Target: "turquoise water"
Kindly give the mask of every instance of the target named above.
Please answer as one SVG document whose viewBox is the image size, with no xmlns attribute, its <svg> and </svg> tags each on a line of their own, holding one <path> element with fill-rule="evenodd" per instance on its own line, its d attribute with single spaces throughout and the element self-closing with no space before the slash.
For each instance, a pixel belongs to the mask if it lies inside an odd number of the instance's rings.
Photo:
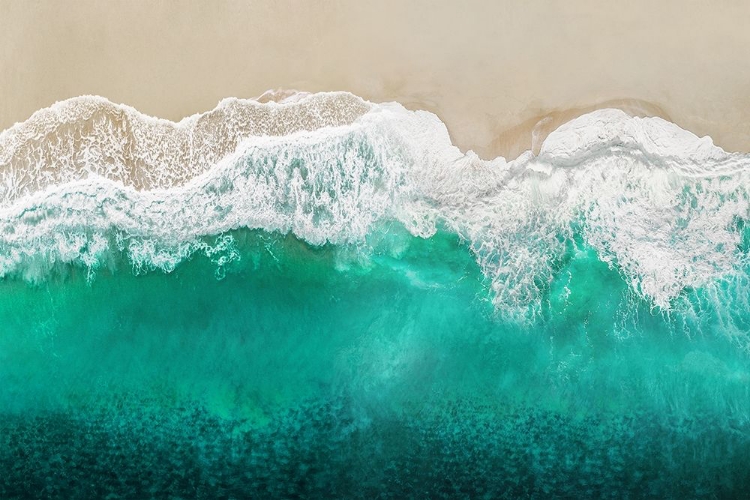
<svg viewBox="0 0 750 500">
<path fill-rule="evenodd" d="M 0 498 L 743 498 L 750 485 L 750 156 L 726 152 L 664 120 L 632 118 L 617 110 L 599 110 L 560 127 L 545 140 L 538 154 L 487 161 L 453 147 L 445 125 L 431 113 L 409 111 L 396 103 L 372 104 L 346 93 L 304 95 L 285 103 L 227 100 L 214 111 L 171 125 L 99 98 L 83 97 L 56 104 L 0 136 Z"/>
<path fill-rule="evenodd" d="M 11 276 L 0 282 L 0 497 L 97 498 L 457 498 L 639 498 L 737 498 L 750 484 L 750 373 L 744 335 L 750 330 L 745 268 L 704 288 L 686 289 L 663 311 L 635 291 L 616 263 L 606 264 L 575 230 L 560 239 L 565 250 L 551 263 L 552 277 L 539 282 L 540 304 L 523 321 L 504 315 L 466 242 L 445 229 L 426 239 L 412 236 L 395 222 L 372 229 L 366 245 L 312 246 L 286 234 L 246 230 L 225 233 L 220 255 L 195 254 L 172 271 L 134 270 L 126 254 L 116 255 L 94 273 L 82 266 L 59 264 L 45 280 L 32 284 Z M 742 238 L 736 252 L 747 253 L 750 231 L 738 220 Z"/>
</svg>

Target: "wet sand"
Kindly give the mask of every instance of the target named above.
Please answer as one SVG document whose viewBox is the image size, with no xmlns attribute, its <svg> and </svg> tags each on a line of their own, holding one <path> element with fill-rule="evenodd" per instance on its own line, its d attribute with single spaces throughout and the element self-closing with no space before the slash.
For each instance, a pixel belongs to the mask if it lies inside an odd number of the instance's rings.
<svg viewBox="0 0 750 500">
<path fill-rule="evenodd" d="M 174 120 L 213 108 L 224 96 L 253 97 L 269 89 L 290 88 L 309 91 L 346 90 L 374 101 L 398 101 L 410 108 L 434 111 L 445 121 L 456 144 L 488 158 L 500 154 L 510 157 L 539 144 L 546 134 L 567 119 L 598 107 L 619 107 L 640 115 L 660 115 L 699 135 L 711 135 L 719 146 L 736 151 L 750 151 L 750 32 L 745 26 L 750 16 L 750 3 L 693 1 L 574 2 L 470 0 L 466 2 L 429 2 L 281 1 L 167 2 L 78 0 L 73 2 L 0 0 L 0 130 L 57 101 L 82 94 L 96 94 L 133 106 L 146 113 Z"/>
</svg>

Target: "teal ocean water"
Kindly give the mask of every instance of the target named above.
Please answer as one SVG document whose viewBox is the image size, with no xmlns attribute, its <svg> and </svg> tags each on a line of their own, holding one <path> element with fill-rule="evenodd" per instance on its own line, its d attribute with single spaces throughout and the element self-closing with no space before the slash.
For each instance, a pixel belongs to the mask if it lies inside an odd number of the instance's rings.
<svg viewBox="0 0 750 500">
<path fill-rule="evenodd" d="M 436 117 L 335 94 L 309 96 L 286 104 L 223 103 L 220 129 L 261 124 L 266 120 L 319 119 L 290 131 L 250 133 L 213 159 L 197 147 L 196 130 L 205 116 L 174 126 L 92 98 L 48 110 L 0 136 L 5 172 L 0 232 L 0 498 L 741 498 L 750 488 L 750 248 L 748 158 L 724 152 L 665 121 L 631 118 L 610 110 L 583 117 L 549 138 L 539 155 L 487 162 L 454 149 Z M 188 129 L 190 173 L 156 172 L 175 158 L 133 152 L 157 147 L 184 155 L 172 134 Z M 46 185 L 24 173 L 45 160 L 56 166 Z M 118 125 L 132 138 L 118 150 L 113 144 Z M 155 140 L 137 127 L 167 128 Z"/>
</svg>

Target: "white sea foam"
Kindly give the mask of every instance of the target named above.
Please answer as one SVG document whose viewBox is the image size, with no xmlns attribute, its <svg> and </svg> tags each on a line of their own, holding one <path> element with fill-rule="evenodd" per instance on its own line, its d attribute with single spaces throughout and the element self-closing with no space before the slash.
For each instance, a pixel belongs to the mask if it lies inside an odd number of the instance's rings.
<svg viewBox="0 0 750 500">
<path fill-rule="evenodd" d="M 225 100 L 216 110 L 175 124 L 150 118 L 98 98 L 81 98 L 53 106 L 0 135 L 0 274 L 40 279 L 58 262 L 76 262 L 95 269 L 115 247 L 128 253 L 135 265 L 168 269 L 194 251 L 214 252 L 198 238 L 244 227 L 291 233 L 311 243 L 360 244 L 378 221 L 396 219 L 417 236 L 430 236 L 438 224 L 445 224 L 465 238 L 490 282 L 498 308 L 513 312 L 535 307 L 568 238 L 577 227 L 602 258 L 625 274 L 635 291 L 665 309 L 685 287 L 701 287 L 736 271 L 741 264 L 737 221 L 750 216 L 750 156 L 729 153 L 671 123 L 657 118 L 633 118 L 617 110 L 600 110 L 563 125 L 546 139 L 537 158 L 528 152 L 510 163 L 500 158 L 488 162 L 453 146 L 443 123 L 433 113 L 408 111 L 398 104 L 372 104 L 345 93 L 299 96 L 286 104 Z"/>
</svg>

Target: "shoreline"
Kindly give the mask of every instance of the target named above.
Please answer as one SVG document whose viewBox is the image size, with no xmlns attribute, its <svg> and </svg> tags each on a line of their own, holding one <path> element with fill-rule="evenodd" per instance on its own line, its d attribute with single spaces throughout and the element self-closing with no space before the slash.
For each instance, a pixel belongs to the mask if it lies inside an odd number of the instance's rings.
<svg viewBox="0 0 750 500">
<path fill-rule="evenodd" d="M 224 101 L 253 101 L 259 104 L 266 104 L 270 102 L 296 102 L 295 95 L 350 94 L 354 97 L 376 105 L 396 102 L 411 111 L 427 111 L 436 115 L 447 128 L 452 143 L 464 153 L 472 151 L 482 159 L 488 161 L 501 157 L 511 162 L 530 150 L 536 157 L 545 139 L 554 131 L 566 123 L 598 110 L 615 109 L 623 111 L 631 117 L 658 117 L 674 123 L 663 109 L 655 104 L 635 99 L 617 99 L 603 102 L 596 105 L 551 111 L 545 114 L 536 116 L 503 131 L 489 144 L 475 148 L 467 147 L 456 141 L 450 125 L 441 116 L 440 110 L 434 110 L 428 105 L 421 106 L 412 100 L 408 106 L 399 101 L 375 100 L 366 98 L 344 90 L 337 90 L 314 92 L 292 89 L 270 89 L 257 96 L 248 98 L 229 96 L 218 101 L 214 107 L 173 118 L 147 113 L 127 103 L 114 101 L 105 96 L 93 95 L 76 96 L 52 103 L 35 110 L 31 115 L 0 130 L 0 135 L 32 120 L 37 112 L 46 110 L 69 101 L 84 98 L 93 98 L 125 109 L 164 124 L 179 128 L 192 120 L 199 119 L 220 110 Z"/>
<path fill-rule="evenodd" d="M 636 0 L 625 9 L 587 0 L 564 3 L 469 0 L 467 4 L 421 0 L 406 3 L 389 0 L 374 5 L 341 1 L 322 3 L 307 0 L 200 3 L 159 2 L 148 6 L 122 0 L 103 3 L 87 0 L 64 4 L 50 0 L 27 3 L 0 0 L 0 69 L 0 124 L 0 131 L 27 119 L 34 111 L 78 95 L 100 95 L 148 114 L 173 121 L 214 108 L 222 98 L 259 96 L 268 89 L 285 88 L 311 92 L 346 91 L 375 103 L 397 101 L 410 110 L 421 109 L 435 113 L 448 127 L 453 143 L 486 159 L 503 156 L 510 160 L 523 150 L 536 147 L 549 130 L 580 114 L 604 107 L 614 107 L 643 116 L 660 116 L 699 136 L 708 135 L 726 151 L 750 152 L 750 67 L 744 59 L 750 48 L 750 31 L 743 25 L 750 16 L 750 2 L 727 2 L 718 10 L 713 5 L 666 0 L 655 5 L 645 0 Z"/>
</svg>

